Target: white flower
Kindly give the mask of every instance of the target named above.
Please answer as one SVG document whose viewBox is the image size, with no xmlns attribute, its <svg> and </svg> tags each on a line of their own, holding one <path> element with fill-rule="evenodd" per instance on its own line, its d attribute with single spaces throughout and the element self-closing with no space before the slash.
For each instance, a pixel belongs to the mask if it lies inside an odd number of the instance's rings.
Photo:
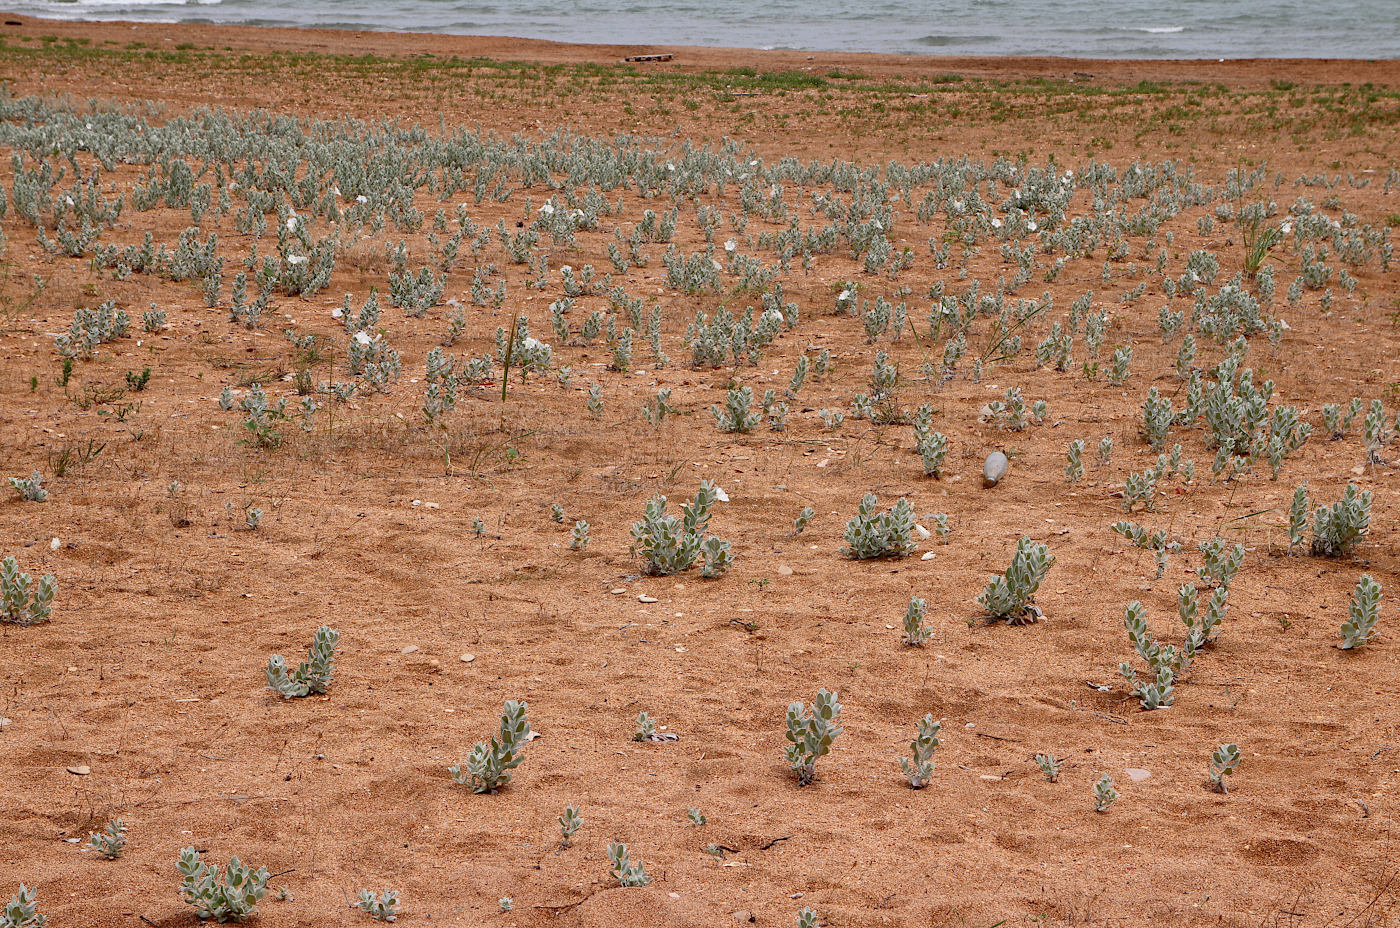
<svg viewBox="0 0 1400 928">
<path fill-rule="evenodd" d="M 561 274 L 567 274 L 573 272 L 573 268 L 569 265 L 564 265 L 560 267 Z"/>
<path fill-rule="evenodd" d="M 296 231 L 298 220 L 296 215 L 292 214 L 287 220 L 286 227 L 288 231 Z"/>
<path fill-rule="evenodd" d="M 522 343 L 523 347 L 530 350 L 537 350 L 543 348 L 543 343 L 531 336 L 527 336 Z"/>
<path fill-rule="evenodd" d="M 1027 224 L 1028 231 L 1033 232 L 1037 231 L 1038 227 L 1034 221 L 1029 221 Z"/>
<path fill-rule="evenodd" d="M 370 337 L 365 331 L 358 331 L 354 336 L 355 341 L 362 346 L 367 346 L 372 342 Z"/>
<path fill-rule="evenodd" d="M 334 318 L 339 319 L 343 317 L 344 315 L 343 309 L 340 307 L 336 307 L 332 309 L 331 314 Z"/>
<path fill-rule="evenodd" d="M 306 256 L 294 255 L 290 255 L 286 258 L 287 264 L 298 265 L 307 263 L 308 259 Z"/>
<path fill-rule="evenodd" d="M 998 218 L 994 217 L 991 221 L 992 228 L 1002 228 L 1003 222 Z"/>
<path fill-rule="evenodd" d="M 838 297 L 838 301 L 843 301 L 848 300 L 852 296 L 852 292 L 848 289 L 843 289 Z"/>
<path fill-rule="evenodd" d="M 736 248 L 736 241 L 732 240 L 727 240 L 724 244 L 724 250 L 727 252 L 733 252 Z"/>
<path fill-rule="evenodd" d="M 727 493 L 720 487 L 714 487 L 717 500 L 721 502 L 729 502 L 730 499 Z"/>
<path fill-rule="evenodd" d="M 668 162 L 666 166 L 668 171 L 674 171 L 677 169 L 673 163 Z"/>
<path fill-rule="evenodd" d="M 1281 225 L 1280 230 L 1281 234 L 1286 235 L 1291 234 L 1293 227 L 1292 220 L 1287 220 Z"/>
<path fill-rule="evenodd" d="M 553 205 L 549 203 L 545 203 L 539 208 L 538 212 L 543 215 L 547 216 L 551 215 L 556 211 Z"/>
</svg>

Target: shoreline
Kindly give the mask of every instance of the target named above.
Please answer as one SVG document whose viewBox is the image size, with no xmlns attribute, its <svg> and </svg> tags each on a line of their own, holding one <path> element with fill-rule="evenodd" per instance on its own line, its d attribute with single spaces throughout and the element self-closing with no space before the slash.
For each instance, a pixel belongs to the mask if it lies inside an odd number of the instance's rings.
<svg viewBox="0 0 1400 928">
<path fill-rule="evenodd" d="M 1058 80 L 1128 85 L 1143 82 L 1207 82 L 1239 87 L 1265 86 L 1280 81 L 1326 84 L 1366 83 L 1388 87 L 1400 86 L 1400 59 L 1274 58 L 1232 59 L 1120 59 L 907 55 L 867 52 L 824 52 L 649 44 L 586 44 L 501 36 L 480 36 L 337 29 L 104 21 L 70 21 L 4 13 L 1 35 L 7 42 L 49 37 L 86 44 L 128 46 L 140 42 L 153 51 L 193 45 L 207 51 L 387 57 L 483 58 L 555 65 L 622 66 L 627 56 L 672 54 L 673 61 L 640 63 L 634 68 L 685 73 L 749 67 L 764 71 L 858 70 L 870 76 L 918 80 L 952 76 L 991 80 Z"/>
</svg>

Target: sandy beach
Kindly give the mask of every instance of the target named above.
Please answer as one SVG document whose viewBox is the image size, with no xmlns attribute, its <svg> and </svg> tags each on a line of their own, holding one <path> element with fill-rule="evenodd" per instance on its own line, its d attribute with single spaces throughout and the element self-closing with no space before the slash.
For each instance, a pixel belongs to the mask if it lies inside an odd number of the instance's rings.
<svg viewBox="0 0 1400 928">
<path fill-rule="evenodd" d="M 1400 288 L 1390 250 L 1400 226 L 1400 60 L 1126 61 L 917 57 L 654 46 L 586 46 L 507 38 L 41 20 L 6 14 L 0 33 L 3 276 L 0 280 L 0 477 L 40 474 L 47 500 L 0 500 L 0 555 L 59 585 L 48 622 L 0 624 L 0 898 L 27 884 L 53 927 L 195 926 L 174 865 L 183 847 L 268 868 L 258 926 L 370 925 L 353 903 L 361 888 L 400 890 L 402 925 L 791 926 L 806 906 L 832 928 L 965 925 L 1380 926 L 1394 923 L 1400 600 Z M 704 479 L 726 491 L 708 526 L 733 555 L 717 579 L 649 569 L 632 529 L 656 493 L 677 513 Z M 1186 648 L 1181 586 L 1205 604 L 1228 587 L 1228 619 L 1177 673 L 1173 706 L 1148 710 L 1118 665 L 1152 675 L 1124 628 L 1125 604 L 1143 602 L 1157 640 Z M 534 739 L 508 786 L 479 796 L 447 774 L 497 729 L 505 700 L 526 700 Z M 843 732 L 802 787 L 785 757 L 784 711 L 823 688 L 840 692 Z M 1000 622 L 976 598 L 1027 536 L 1054 551 L 1029 625 Z M 909 556 L 852 558 L 847 527 L 865 493 L 910 502 L 919 524 Z M 1298 486 L 1317 507 L 1369 490 L 1370 530 L 1334 553 L 1289 520 Z M 271 654 L 295 667 L 321 624 L 341 634 L 328 690 L 286 700 L 266 687 Z M 1334 646 L 1363 573 L 1385 590 L 1375 637 L 1354 650 Z M 912 789 L 899 764 L 926 713 L 943 725 L 928 788 Z M 522 317 L 546 359 L 521 369 L 498 350 Z M 129 827 L 121 858 L 105 861 L 82 843 L 117 816 Z M 621 887 L 605 851 L 624 841 L 652 882 Z M 1209 786 L 1211 752 L 1233 742 L 1242 754 L 1226 794 Z M 107 300 L 130 329 L 76 342 Z M 1244 559 L 1232 581 L 1200 549 L 1215 540 Z M 927 640 L 907 641 L 910 597 L 926 602 Z M 983 462 L 995 450 L 1011 459 L 1005 480 L 985 488 Z M 678 741 L 634 741 L 642 711 Z M 572 804 L 585 824 L 563 848 L 557 818 Z M 380 381 L 357 351 L 393 346 Z M 1094 785 L 1108 775 L 1119 798 L 1096 812 Z M 934 468 L 919 423 L 947 441 Z M 1165 534 L 1134 545 L 1116 521 Z M 753 422 L 725 417 L 746 389 Z"/>
</svg>

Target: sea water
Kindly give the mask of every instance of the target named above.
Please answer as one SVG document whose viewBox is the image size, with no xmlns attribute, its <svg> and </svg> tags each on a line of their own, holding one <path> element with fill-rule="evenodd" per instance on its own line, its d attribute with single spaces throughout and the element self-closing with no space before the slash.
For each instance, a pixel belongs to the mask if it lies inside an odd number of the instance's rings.
<svg viewBox="0 0 1400 928">
<path fill-rule="evenodd" d="M 477 0 L 299 0 L 289 3 L 243 0 L 0 0 L 12 12 L 55 18 L 315 27 L 528 37 L 586 43 L 688 45 L 945 55 L 1025 56 L 1036 55 L 1110 58 L 1217 58 L 1278 57 L 1400 58 L 1400 0 L 1009 0 L 872 0 L 856 3 L 821 0 Z"/>
</svg>

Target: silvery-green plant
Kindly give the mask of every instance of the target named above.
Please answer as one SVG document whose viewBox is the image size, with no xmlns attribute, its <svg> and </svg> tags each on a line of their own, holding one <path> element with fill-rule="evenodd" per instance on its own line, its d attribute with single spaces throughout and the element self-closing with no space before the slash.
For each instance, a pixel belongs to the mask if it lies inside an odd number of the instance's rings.
<svg viewBox="0 0 1400 928">
<path fill-rule="evenodd" d="M 844 420 L 844 414 L 840 411 L 832 411 L 824 408 L 818 411 L 818 415 L 827 429 L 833 431 L 841 426 Z"/>
<path fill-rule="evenodd" d="M 187 847 L 181 851 L 177 869 L 182 878 L 180 890 L 185 902 L 194 907 L 200 919 L 213 919 L 219 922 L 235 921 L 240 922 L 256 914 L 257 903 L 265 896 L 269 874 L 265 866 L 255 870 L 242 863 L 238 857 L 231 857 L 223 871 L 202 861 L 195 847 Z"/>
<path fill-rule="evenodd" d="M 10 555 L 0 563 L 0 622 L 21 625 L 36 625 L 50 620 L 57 585 L 55 577 L 50 573 L 43 575 L 36 584 L 28 573 L 20 572 L 16 559 Z"/>
<path fill-rule="evenodd" d="M 1118 794 L 1109 775 L 1106 772 L 1094 786 L 1094 805 L 1095 811 L 1102 813 L 1106 812 L 1113 802 L 1118 798 Z"/>
<path fill-rule="evenodd" d="M 142 316 L 143 330 L 148 333 L 154 333 L 166 327 L 167 323 L 167 315 L 165 310 L 154 308 L 143 313 Z"/>
<path fill-rule="evenodd" d="M 1085 472 L 1082 457 L 1084 446 L 1084 440 L 1074 440 L 1069 444 L 1066 456 L 1066 464 L 1064 471 L 1066 478 L 1069 482 L 1076 482 L 1083 478 Z"/>
<path fill-rule="evenodd" d="M 556 523 L 562 524 L 565 517 L 565 512 L 562 506 L 557 503 L 552 503 L 550 511 L 551 519 Z"/>
<path fill-rule="evenodd" d="M 789 398 L 795 399 L 802 388 L 804 384 L 810 368 L 810 361 L 805 354 L 798 358 L 787 392 Z"/>
<path fill-rule="evenodd" d="M 632 525 L 630 552 L 642 556 L 644 572 L 653 575 L 670 575 L 689 569 L 704 552 L 707 565 L 712 557 L 722 554 L 711 545 L 711 552 L 706 552 L 704 545 L 711 509 L 720 496 L 711 481 L 702 481 L 693 501 L 682 505 L 682 518 L 666 514 L 667 498 L 658 494 L 646 503 L 642 519 Z"/>
<path fill-rule="evenodd" d="M 796 536 L 801 534 L 810 523 L 815 515 L 815 511 L 812 507 L 808 506 L 802 509 L 794 521 L 793 528 L 791 535 Z"/>
<path fill-rule="evenodd" d="M 1012 625 L 1030 624 L 1041 618 L 1041 612 L 1033 603 L 1034 596 L 1051 566 L 1055 563 L 1055 558 L 1046 544 L 1023 537 L 1018 542 L 1011 562 L 1004 575 L 993 575 L 977 600 L 995 620 L 1002 620 Z"/>
<path fill-rule="evenodd" d="M 41 502 L 47 499 L 48 493 L 42 486 L 42 476 L 36 468 L 28 478 L 20 478 L 12 477 L 8 478 L 11 486 L 19 495 L 21 499 L 26 501 Z"/>
<path fill-rule="evenodd" d="M 218 399 L 219 408 L 225 411 L 233 410 L 236 401 L 230 385 L 225 385 L 222 389 Z"/>
<path fill-rule="evenodd" d="M 920 647 L 929 640 L 930 630 L 923 624 L 926 614 L 926 601 L 914 596 L 910 601 L 903 619 L 903 640 L 906 645 Z"/>
<path fill-rule="evenodd" d="M 513 898 L 509 896 L 503 896 L 498 901 L 498 908 L 501 913 L 507 913 L 514 910 Z"/>
<path fill-rule="evenodd" d="M 1210 541 L 1201 543 L 1199 548 L 1204 560 L 1202 567 L 1198 568 L 1198 573 L 1203 581 L 1227 589 L 1233 577 L 1242 565 L 1245 552 L 1244 544 L 1240 543 L 1230 545 L 1222 538 L 1215 538 Z"/>
<path fill-rule="evenodd" d="M 589 413 L 593 418 L 597 418 L 601 417 L 603 411 L 602 394 L 602 388 L 600 384 L 594 383 L 589 386 L 587 400 L 587 408 Z"/>
<path fill-rule="evenodd" d="M 1124 483 L 1122 508 L 1126 512 L 1132 512 L 1136 505 L 1141 503 L 1146 511 L 1153 511 L 1156 507 L 1156 500 L 1158 473 L 1150 469 L 1146 471 L 1130 473 Z"/>
<path fill-rule="evenodd" d="M 398 917 L 398 907 L 400 900 L 400 894 L 398 890 L 387 889 L 378 894 L 368 889 L 362 889 L 354 906 L 364 913 L 370 915 L 373 919 L 386 922 L 395 922 Z"/>
<path fill-rule="evenodd" d="M 632 863 L 630 859 L 629 850 L 626 844 L 619 842 L 613 842 L 608 845 L 607 852 L 611 865 L 610 873 L 618 882 L 619 886 L 626 888 L 648 886 L 653 880 L 647 875 L 642 862 Z"/>
<path fill-rule="evenodd" d="M 723 575 L 732 564 L 733 558 L 730 542 L 710 535 L 702 540 L 700 550 L 703 560 L 701 571 L 701 577 L 708 579 L 714 579 Z"/>
<path fill-rule="evenodd" d="M 1110 369 L 1108 373 L 1109 382 L 1116 387 L 1122 385 L 1128 377 L 1132 358 L 1132 345 L 1118 347 L 1112 356 Z"/>
<path fill-rule="evenodd" d="M 1154 451 L 1161 451 L 1164 447 L 1171 427 L 1175 421 L 1171 398 L 1162 398 L 1159 391 L 1155 386 L 1150 388 L 1142 410 L 1143 422 L 1141 428 L 1141 434 Z"/>
<path fill-rule="evenodd" d="M 1106 465 L 1110 462 L 1114 444 L 1113 440 L 1111 436 L 1105 436 L 1099 443 L 1097 447 L 1097 458 L 1100 466 Z"/>
<path fill-rule="evenodd" d="M 246 528 L 250 531 L 256 531 L 264 514 L 262 509 L 249 505 L 245 510 L 245 522 Z"/>
<path fill-rule="evenodd" d="M 588 522 L 584 520 L 577 520 L 572 530 L 569 548 L 573 550 L 581 551 L 585 550 L 589 541 L 589 534 L 590 526 Z"/>
<path fill-rule="evenodd" d="M 478 516 L 473 518 L 471 528 L 474 535 L 478 537 L 483 537 L 486 533 L 486 527 L 484 521 Z"/>
<path fill-rule="evenodd" d="M 1373 634 L 1378 617 L 1378 612 L 1382 594 L 1380 585 L 1368 575 L 1363 575 L 1353 593 L 1348 607 L 1348 618 L 1341 626 L 1342 643 L 1337 647 L 1345 650 L 1357 648 L 1365 645 Z"/>
<path fill-rule="evenodd" d="M 711 406 L 711 412 L 720 431 L 728 433 L 749 433 L 761 423 L 761 416 L 751 411 L 753 397 L 751 387 L 745 386 L 729 390 L 723 407 L 717 404 Z"/>
<path fill-rule="evenodd" d="M 816 761 L 828 753 L 832 744 L 843 730 L 836 724 L 842 709 L 836 694 L 820 688 L 812 705 L 805 707 L 800 700 L 789 704 L 786 718 L 786 758 L 798 779 L 799 786 L 806 786 L 814 781 Z"/>
<path fill-rule="evenodd" d="M 44 928 L 47 924 L 47 917 L 37 911 L 36 892 L 21 883 L 17 892 L 0 912 L 0 928 Z"/>
<path fill-rule="evenodd" d="M 1361 491 L 1353 484 L 1348 484 L 1342 499 L 1330 506 L 1319 507 L 1313 514 L 1313 538 L 1310 551 L 1315 556 L 1338 556 L 1348 553 L 1358 540 L 1368 533 L 1372 500 L 1371 490 Z"/>
<path fill-rule="evenodd" d="M 1208 779 L 1211 787 L 1223 794 L 1229 793 L 1224 778 L 1234 773 L 1240 762 L 1241 756 L 1238 746 L 1232 743 L 1220 744 L 1213 752 L 1208 767 Z"/>
<path fill-rule="evenodd" d="M 279 654 L 275 654 L 269 659 L 266 669 L 268 687 L 285 698 L 298 698 L 326 692 L 333 679 L 335 651 L 339 641 L 339 633 L 324 624 L 316 631 L 305 661 L 300 662 L 296 670 L 289 673 L 285 659 Z"/>
<path fill-rule="evenodd" d="M 917 450 L 921 457 L 924 474 L 940 480 L 948 449 L 947 437 L 942 432 L 930 431 L 926 437 L 918 441 Z"/>
<path fill-rule="evenodd" d="M 901 758 L 901 767 L 913 789 L 921 789 L 930 783 L 934 770 L 933 755 L 940 743 L 939 735 L 941 724 L 929 713 L 917 722 L 917 736 L 910 742 L 912 758 Z"/>
<path fill-rule="evenodd" d="M 475 793 L 493 793 L 509 784 L 513 776 L 512 771 L 524 760 L 522 751 L 532 732 L 528 719 L 528 704 L 522 701 L 508 700 L 504 705 L 498 733 L 488 742 L 478 742 L 470 754 L 465 772 L 459 764 L 448 768 L 453 780 L 460 785 L 470 785 Z"/>
<path fill-rule="evenodd" d="M 1035 762 L 1040 769 L 1047 782 L 1056 782 L 1060 771 L 1061 761 L 1057 756 L 1052 753 L 1035 754 Z"/>
<path fill-rule="evenodd" d="M 946 513 L 931 513 L 926 515 L 926 519 L 933 522 L 933 532 L 938 544 L 946 544 L 950 529 L 948 522 L 948 517 Z"/>
<path fill-rule="evenodd" d="M 913 539 L 914 519 L 913 506 L 903 497 L 886 513 L 877 513 L 878 498 L 873 494 L 867 494 L 862 500 L 855 516 L 847 524 L 844 534 L 845 543 L 840 552 L 851 559 L 866 559 L 909 556 L 917 547 L 917 542 Z"/>
<path fill-rule="evenodd" d="M 687 819 L 690 825 L 697 827 L 704 826 L 708 821 L 707 817 L 699 808 L 689 808 L 687 815 Z"/>
<path fill-rule="evenodd" d="M 1121 662 L 1118 669 L 1146 711 L 1168 707 L 1174 703 L 1174 681 L 1178 673 L 1184 670 L 1185 655 L 1172 646 L 1160 646 L 1148 629 L 1145 617 L 1145 608 L 1141 602 L 1133 601 L 1126 605 L 1124 623 L 1131 643 L 1152 671 L 1153 677 L 1140 681 L 1136 671 L 1129 662 Z"/>
<path fill-rule="evenodd" d="M 798 928 L 819 928 L 819 922 L 817 913 L 810 908 L 804 907 L 798 914 L 797 924 Z"/>
<path fill-rule="evenodd" d="M 574 805 L 568 805 L 558 819 L 561 835 L 560 849 L 565 849 L 571 846 L 571 838 L 583 827 L 583 820 Z"/>
<path fill-rule="evenodd" d="M 98 852 L 106 859 L 113 860 L 120 858 L 127 843 L 126 834 L 127 829 L 120 817 L 108 821 L 103 831 L 90 833 L 87 843 L 87 847 Z"/>
</svg>

